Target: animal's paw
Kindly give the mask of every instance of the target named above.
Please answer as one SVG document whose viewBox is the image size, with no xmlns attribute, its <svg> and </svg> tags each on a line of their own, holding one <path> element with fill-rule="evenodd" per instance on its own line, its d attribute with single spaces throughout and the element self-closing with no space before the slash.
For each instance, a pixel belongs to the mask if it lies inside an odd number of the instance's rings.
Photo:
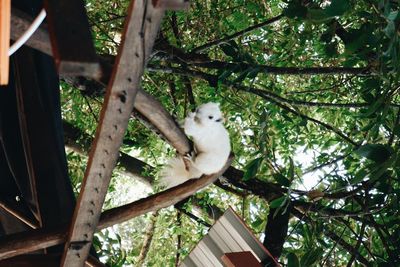
<svg viewBox="0 0 400 267">
<path fill-rule="evenodd" d="M 184 161 L 187 161 L 192 163 L 194 159 L 194 153 L 192 152 L 193 153 L 188 153 L 183 156 Z"/>
<path fill-rule="evenodd" d="M 182 158 L 185 166 L 186 171 L 189 171 L 190 170 L 190 166 L 194 165 L 193 164 L 193 155 L 190 153 L 184 154 Z"/>
<path fill-rule="evenodd" d="M 190 113 L 185 119 L 183 127 L 186 134 L 191 136 L 195 133 L 197 128 L 196 125 L 195 120 L 194 113 Z"/>
</svg>

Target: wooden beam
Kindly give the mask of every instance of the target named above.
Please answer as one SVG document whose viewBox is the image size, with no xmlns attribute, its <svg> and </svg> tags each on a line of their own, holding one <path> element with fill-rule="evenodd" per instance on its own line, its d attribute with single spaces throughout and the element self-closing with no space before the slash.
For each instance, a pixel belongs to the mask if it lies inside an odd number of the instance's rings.
<svg viewBox="0 0 400 267">
<path fill-rule="evenodd" d="M 35 230 L 8 235 L 0 238 L 0 260 L 2 260 L 16 256 L 25 254 L 49 247 L 61 244 L 65 241 L 67 234 L 67 226 L 62 228 L 54 229 L 43 229 L 43 228 Z"/>
<path fill-rule="evenodd" d="M 92 146 L 80 194 L 77 202 L 64 252 L 60 266 L 81 267 L 88 255 L 92 240 L 99 218 L 112 173 L 119 155 L 119 151 L 134 105 L 135 99 L 141 80 L 142 75 L 152 49 L 165 9 L 154 7 L 151 1 L 132 0 L 129 6 L 120 48 L 108 86 L 94 142 Z"/>
<path fill-rule="evenodd" d="M 90 28 L 83 0 L 46 0 L 44 1 L 47 14 L 47 18 L 54 58 L 58 71 L 60 75 L 85 76 L 95 78 L 99 77 L 101 74 L 99 65 L 91 36 Z"/>
<path fill-rule="evenodd" d="M 5 200 L 0 200 L 0 208 L 7 212 L 21 221 L 33 229 L 35 229 L 39 228 L 40 223 L 30 214 L 26 214 L 21 208 Z"/>
<path fill-rule="evenodd" d="M 138 216 L 170 206 L 186 198 L 206 186 L 212 183 L 222 175 L 233 161 L 233 156 L 231 156 L 221 171 L 215 174 L 204 176 L 198 179 L 193 179 L 175 187 L 123 206 L 111 209 L 102 213 L 100 221 L 97 227 L 97 231 L 112 225 L 123 222 Z M 37 250 L 64 243 L 66 239 L 67 231 L 67 227 L 54 230 L 50 230 L 44 229 L 34 230 L 24 233 L 15 234 L 0 238 L 0 260 L 1 260 L 35 251 Z"/>
<path fill-rule="evenodd" d="M 9 72 L 9 58 L 8 54 L 10 43 L 10 27 L 11 5 L 11 0 L 0 0 L 0 85 L 4 85 L 8 84 Z"/>
<path fill-rule="evenodd" d="M 61 257 L 61 254 L 25 254 L 27 255 L 22 255 L 0 261 L 0 267 L 11 267 L 9 266 L 16 267 L 54 267 L 59 265 Z M 103 267 L 107 266 L 92 256 L 89 256 L 88 260 L 85 263 L 85 267 Z"/>
</svg>

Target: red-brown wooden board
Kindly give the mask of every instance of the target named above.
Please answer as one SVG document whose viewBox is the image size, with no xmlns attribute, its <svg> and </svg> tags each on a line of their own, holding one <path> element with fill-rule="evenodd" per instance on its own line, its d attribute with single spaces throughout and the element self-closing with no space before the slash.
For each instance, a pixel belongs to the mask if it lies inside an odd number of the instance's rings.
<svg viewBox="0 0 400 267">
<path fill-rule="evenodd" d="M 239 252 L 227 253 L 222 256 L 222 260 L 226 267 L 262 267 L 262 265 L 261 265 L 250 251 L 245 251 L 243 252 Z"/>
</svg>

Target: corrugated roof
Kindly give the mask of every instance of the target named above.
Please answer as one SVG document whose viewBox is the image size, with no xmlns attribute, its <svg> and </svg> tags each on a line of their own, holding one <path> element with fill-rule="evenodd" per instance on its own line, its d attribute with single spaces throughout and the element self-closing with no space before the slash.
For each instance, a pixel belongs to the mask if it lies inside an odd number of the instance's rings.
<svg viewBox="0 0 400 267">
<path fill-rule="evenodd" d="M 259 240 L 254 235 L 246 225 L 242 219 L 236 214 L 232 208 L 229 208 L 215 223 L 210 229 L 208 233 L 182 262 L 180 266 L 183 267 L 223 267 L 224 265 L 221 258 L 225 253 L 236 252 L 249 251 L 261 262 L 268 257 L 268 252 Z"/>
</svg>

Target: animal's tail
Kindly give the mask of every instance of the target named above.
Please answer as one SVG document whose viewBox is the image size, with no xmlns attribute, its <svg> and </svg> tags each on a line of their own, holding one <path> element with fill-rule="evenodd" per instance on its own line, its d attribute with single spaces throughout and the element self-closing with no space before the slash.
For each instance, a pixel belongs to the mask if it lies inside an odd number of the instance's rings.
<svg viewBox="0 0 400 267">
<path fill-rule="evenodd" d="M 160 176 L 160 184 L 169 188 L 173 187 L 182 183 L 183 183 L 192 178 L 197 178 L 202 174 L 192 171 L 194 170 L 187 171 L 183 160 L 181 157 L 177 157 L 169 160 L 169 162 L 164 167 L 161 171 Z"/>
</svg>

